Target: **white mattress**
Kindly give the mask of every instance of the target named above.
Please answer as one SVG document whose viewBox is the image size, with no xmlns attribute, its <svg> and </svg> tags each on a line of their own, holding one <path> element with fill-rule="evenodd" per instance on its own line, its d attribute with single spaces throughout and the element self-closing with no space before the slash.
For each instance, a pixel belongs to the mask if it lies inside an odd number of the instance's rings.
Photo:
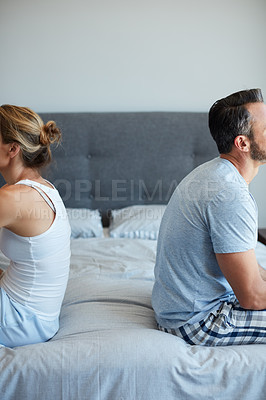
<svg viewBox="0 0 266 400">
<path fill-rule="evenodd" d="M 183 340 L 157 330 L 151 303 L 151 296 L 156 248 L 156 242 L 147 240 L 101 238 L 103 239 L 77 239 L 72 241 L 72 255 L 70 276 L 60 318 L 60 329 L 56 336 L 49 342 L 10 349 L 0 348 L 0 385 L 1 399 L 6 400 L 17 399 L 42 400 L 51 399 L 131 400 L 222 399 L 261 400 L 266 390 L 266 345 L 237 346 L 214 348 L 187 345 Z M 266 267 L 266 247 L 258 243 L 256 251 L 260 263 Z M 7 261 L 1 256 L 1 265 L 7 265 Z"/>
</svg>

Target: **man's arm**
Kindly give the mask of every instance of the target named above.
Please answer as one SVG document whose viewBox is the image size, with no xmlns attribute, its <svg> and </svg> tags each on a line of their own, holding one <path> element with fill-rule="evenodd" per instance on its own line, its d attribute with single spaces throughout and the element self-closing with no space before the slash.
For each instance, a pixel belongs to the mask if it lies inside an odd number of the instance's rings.
<svg viewBox="0 0 266 400">
<path fill-rule="evenodd" d="M 266 309 L 266 272 L 258 265 L 254 249 L 245 252 L 233 253 L 220 253 L 216 254 L 216 257 L 221 270 L 232 288 L 241 306 L 246 309 L 257 310 Z"/>
</svg>

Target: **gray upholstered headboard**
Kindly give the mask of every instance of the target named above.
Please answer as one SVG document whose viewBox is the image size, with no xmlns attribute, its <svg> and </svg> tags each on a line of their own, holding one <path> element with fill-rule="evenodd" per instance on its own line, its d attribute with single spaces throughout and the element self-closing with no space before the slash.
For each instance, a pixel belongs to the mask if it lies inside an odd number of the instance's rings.
<svg viewBox="0 0 266 400">
<path fill-rule="evenodd" d="M 106 223 L 105 215 L 110 209 L 123 207 L 134 204 L 166 204 L 178 182 L 197 165 L 218 155 L 216 146 L 208 130 L 207 113 L 159 112 L 148 112 L 124 113 L 114 112 L 112 113 L 52 113 L 40 114 L 44 121 L 55 120 L 63 134 L 63 142 L 54 152 L 54 162 L 49 168 L 44 175 L 53 182 L 59 190 L 67 207 L 74 207 L 99 208 L 102 212 Z"/>
</svg>

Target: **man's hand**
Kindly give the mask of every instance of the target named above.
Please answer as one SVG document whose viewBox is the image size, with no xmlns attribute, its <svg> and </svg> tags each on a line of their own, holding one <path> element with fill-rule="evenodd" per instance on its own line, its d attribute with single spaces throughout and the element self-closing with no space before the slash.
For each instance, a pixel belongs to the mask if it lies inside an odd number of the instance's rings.
<svg viewBox="0 0 266 400">
<path fill-rule="evenodd" d="M 222 253 L 216 254 L 217 261 L 225 277 L 231 286 L 241 306 L 246 309 L 257 310 L 266 309 L 266 271 L 258 265 L 254 249 L 249 251 L 236 253 Z"/>
</svg>

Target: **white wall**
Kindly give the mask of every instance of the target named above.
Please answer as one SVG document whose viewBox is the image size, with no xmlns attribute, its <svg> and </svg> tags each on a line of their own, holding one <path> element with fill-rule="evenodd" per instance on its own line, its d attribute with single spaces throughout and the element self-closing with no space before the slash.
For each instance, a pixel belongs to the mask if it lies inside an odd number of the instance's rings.
<svg viewBox="0 0 266 400">
<path fill-rule="evenodd" d="M 0 45 L 1 51 L 0 74 L 0 103 L 10 103 L 29 106 L 38 112 L 57 111 L 207 111 L 212 103 L 217 99 L 238 90 L 254 87 L 261 87 L 266 99 L 266 55 L 265 48 L 266 26 L 265 22 L 266 0 L 46 0 L 1 0 L 0 5 Z M 250 186 L 258 202 L 260 226 L 266 226 L 266 210 L 264 206 L 266 167 Z"/>
</svg>

